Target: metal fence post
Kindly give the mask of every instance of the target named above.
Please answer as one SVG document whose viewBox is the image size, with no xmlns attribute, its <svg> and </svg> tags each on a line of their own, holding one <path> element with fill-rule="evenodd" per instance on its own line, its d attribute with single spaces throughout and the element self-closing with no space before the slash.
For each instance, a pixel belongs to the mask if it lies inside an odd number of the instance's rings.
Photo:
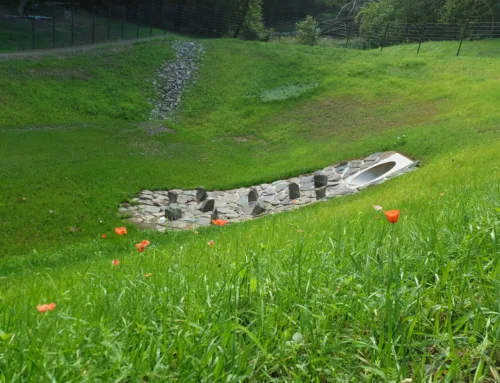
<svg viewBox="0 0 500 383">
<path fill-rule="evenodd" d="M 348 48 L 348 44 L 350 39 L 351 32 L 353 24 L 353 22 L 351 21 L 348 31 L 346 42 L 345 48 Z"/>
<path fill-rule="evenodd" d="M 72 4 L 71 19 L 71 46 L 75 45 L 74 44 L 74 13 L 75 11 L 74 0 L 72 0 Z"/>
<path fill-rule="evenodd" d="M 111 11 L 111 5 L 112 4 L 108 5 L 108 9 L 107 26 L 107 39 L 110 40 L 110 27 Z"/>
<path fill-rule="evenodd" d="M 154 4 L 154 0 L 151 0 L 151 6 L 150 15 L 149 32 L 150 38 L 152 35 L 152 28 L 153 18 Z"/>
<path fill-rule="evenodd" d="M 56 38 L 55 31 L 56 33 L 55 22 L 56 13 L 55 6 L 54 4 L 52 11 L 52 38 L 53 48 L 55 48 L 56 44 Z"/>
<path fill-rule="evenodd" d="M 425 23 L 422 28 L 419 39 L 419 43 L 417 51 L 417 55 L 419 54 L 423 38 L 424 35 L 426 30 L 427 24 L 428 23 Z"/>
<path fill-rule="evenodd" d="M 383 46 L 384 46 L 387 35 L 389 24 L 388 22 L 386 25 L 386 26 L 383 39 L 381 43 L 381 51 L 383 50 Z"/>
<path fill-rule="evenodd" d="M 461 38 L 458 50 L 456 56 L 459 56 L 461 51 L 461 49 L 465 35 L 467 32 L 469 23 L 467 21 L 467 23 L 464 28 L 462 32 Z"/>
<path fill-rule="evenodd" d="M 95 9 L 96 9 L 95 5 L 93 5 L 92 10 L 92 44 L 94 44 L 95 40 Z"/>
<path fill-rule="evenodd" d="M 32 16 L 32 48 L 34 51 L 35 47 L 35 18 L 34 11 L 33 9 Z"/>
<path fill-rule="evenodd" d="M 126 6 L 122 5 L 122 12 L 121 29 L 121 40 L 125 39 L 124 38 L 124 31 L 125 15 L 125 7 Z"/>
<path fill-rule="evenodd" d="M 161 25 L 163 29 L 164 33 L 164 35 L 166 35 L 166 31 L 165 18 L 164 14 L 165 12 L 165 1 L 162 1 L 161 14 Z"/>
<path fill-rule="evenodd" d="M 137 7 L 137 13 L 136 15 L 137 19 L 137 23 L 136 38 L 139 38 L 139 22 L 140 8 L 140 4 L 138 4 Z"/>
</svg>

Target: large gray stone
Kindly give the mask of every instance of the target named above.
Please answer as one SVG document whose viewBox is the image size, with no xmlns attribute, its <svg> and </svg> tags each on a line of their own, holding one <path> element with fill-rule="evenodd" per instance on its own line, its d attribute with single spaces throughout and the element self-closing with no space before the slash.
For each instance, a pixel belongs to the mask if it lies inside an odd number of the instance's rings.
<svg viewBox="0 0 500 383">
<path fill-rule="evenodd" d="M 172 191 L 168 191 L 168 198 L 170 203 L 177 203 L 178 193 Z"/>
<path fill-rule="evenodd" d="M 215 203 L 214 199 L 206 199 L 201 205 L 199 208 L 200 211 L 205 212 L 213 211 L 215 207 Z"/>
<path fill-rule="evenodd" d="M 199 202 L 205 201 L 207 199 L 208 195 L 206 189 L 202 187 L 199 187 L 196 192 L 196 200 Z"/>
<path fill-rule="evenodd" d="M 214 209 L 212 213 L 210 218 L 211 218 L 212 221 L 218 219 L 219 217 L 218 213 L 218 209 Z"/>
<path fill-rule="evenodd" d="M 277 193 L 287 188 L 289 184 L 288 182 L 281 182 L 275 185 L 275 189 Z"/>
<path fill-rule="evenodd" d="M 182 212 L 180 208 L 168 207 L 167 208 L 165 211 L 165 217 L 170 221 L 174 221 L 178 220 L 182 218 Z"/>
<path fill-rule="evenodd" d="M 324 187 L 316 188 L 315 192 L 316 194 L 316 200 L 320 200 L 325 198 L 326 196 L 326 192 L 327 188 L 326 186 L 322 186 Z"/>
<path fill-rule="evenodd" d="M 328 176 L 324 175 L 315 175 L 314 178 L 314 184 L 315 188 L 319 188 L 327 186 L 328 182 Z"/>
<path fill-rule="evenodd" d="M 289 186 L 289 199 L 296 199 L 300 198 L 300 186 L 296 183 L 290 183 Z"/>
<path fill-rule="evenodd" d="M 265 208 L 261 205 L 258 202 L 254 207 L 251 213 L 252 216 L 258 216 L 264 213 L 265 212 Z"/>
<path fill-rule="evenodd" d="M 254 202 L 258 201 L 259 197 L 259 196 L 258 192 L 256 188 L 251 188 L 251 189 L 248 194 L 248 202 Z"/>
</svg>

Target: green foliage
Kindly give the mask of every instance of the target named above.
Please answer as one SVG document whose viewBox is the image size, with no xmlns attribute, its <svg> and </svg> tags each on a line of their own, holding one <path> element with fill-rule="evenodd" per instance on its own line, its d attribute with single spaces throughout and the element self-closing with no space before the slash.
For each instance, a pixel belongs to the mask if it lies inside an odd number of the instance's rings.
<svg viewBox="0 0 500 383">
<path fill-rule="evenodd" d="M 470 21 L 497 21 L 500 16 L 500 3 L 495 0 L 446 0 L 445 4 L 441 11 L 441 21 L 448 23 L 464 23 Z"/>
<path fill-rule="evenodd" d="M 272 30 L 267 29 L 264 24 L 263 18 L 262 9 L 263 0 L 249 0 L 248 9 L 241 29 L 240 36 L 241 37 L 246 40 L 254 40 L 267 41 Z"/>
<path fill-rule="evenodd" d="M 314 17 L 308 15 L 305 20 L 296 23 L 296 28 L 297 36 L 300 41 L 305 44 L 309 44 L 314 45 L 315 39 L 319 37 L 322 31 L 318 28 L 318 24 Z"/>
</svg>

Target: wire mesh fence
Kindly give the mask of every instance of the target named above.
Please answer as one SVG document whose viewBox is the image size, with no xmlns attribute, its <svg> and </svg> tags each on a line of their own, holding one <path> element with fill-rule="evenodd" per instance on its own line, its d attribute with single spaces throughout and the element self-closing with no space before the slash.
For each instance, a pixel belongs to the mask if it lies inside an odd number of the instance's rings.
<svg viewBox="0 0 500 383">
<path fill-rule="evenodd" d="M 456 42 L 454 54 L 460 55 L 464 41 L 487 40 L 492 40 L 500 38 L 500 22 L 480 22 L 461 24 L 442 24 L 434 23 L 418 24 L 404 23 L 370 24 L 362 24 L 353 19 L 336 20 L 338 19 L 317 23 L 318 34 L 300 38 L 295 32 L 284 32 L 273 33 L 270 40 L 288 43 L 299 43 L 313 45 L 325 45 L 337 47 L 360 49 L 370 49 L 379 48 L 383 50 L 386 47 L 400 45 L 414 45 L 415 53 L 421 53 L 423 43 L 434 42 Z M 500 40 L 498 44 L 500 49 Z"/>
<path fill-rule="evenodd" d="M 152 1 L 148 3 L 140 3 L 134 6 L 114 5 L 104 6 L 91 4 L 83 7 L 73 2 L 42 3 L 26 8 L 24 16 L 19 16 L 15 5 L 0 13 L 0 52 L 55 48 L 120 40 L 127 40 L 162 35 L 170 31 L 208 36 L 234 35 L 241 26 L 243 20 L 241 10 L 223 6 L 222 0 L 219 7 L 206 7 L 170 4 L 164 2 Z"/>
</svg>

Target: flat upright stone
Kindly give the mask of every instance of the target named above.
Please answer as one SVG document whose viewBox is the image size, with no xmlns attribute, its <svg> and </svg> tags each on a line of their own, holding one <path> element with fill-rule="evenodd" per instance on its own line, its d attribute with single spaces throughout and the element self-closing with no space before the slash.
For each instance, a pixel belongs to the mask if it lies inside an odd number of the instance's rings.
<svg viewBox="0 0 500 383">
<path fill-rule="evenodd" d="M 258 202 L 254 207 L 251 213 L 252 216 L 258 216 L 264 213 L 265 212 L 265 208 L 261 205 Z"/>
<path fill-rule="evenodd" d="M 289 186 L 289 199 L 296 199 L 300 198 L 300 186 L 296 183 L 290 183 Z"/>
<path fill-rule="evenodd" d="M 319 188 L 327 186 L 328 182 L 328 176 L 324 175 L 315 175 L 314 178 L 314 184 L 315 188 Z"/>
<path fill-rule="evenodd" d="M 254 188 L 251 188 L 251 189 L 248 195 L 248 202 L 254 202 L 258 201 L 259 197 L 258 191 Z"/>
<path fill-rule="evenodd" d="M 207 199 L 208 195 L 206 189 L 202 187 L 199 187 L 196 192 L 196 199 L 198 202 L 202 202 Z"/>
<path fill-rule="evenodd" d="M 320 200 L 325 198 L 326 196 L 327 187 L 325 186 L 318 188 L 315 189 L 316 199 L 316 200 Z"/>
<path fill-rule="evenodd" d="M 174 221 L 178 220 L 182 218 L 182 212 L 180 208 L 168 207 L 167 208 L 165 211 L 165 217 L 170 221 Z"/>
<path fill-rule="evenodd" d="M 199 208 L 200 211 L 205 212 L 213 211 L 215 207 L 215 203 L 214 199 L 206 199 L 201 205 Z"/>
<path fill-rule="evenodd" d="M 177 203 L 178 193 L 173 191 L 168 191 L 168 198 L 170 203 Z"/>
<path fill-rule="evenodd" d="M 214 209 L 211 215 L 211 220 L 213 221 L 218 219 L 219 217 L 218 213 L 218 209 Z"/>
</svg>

